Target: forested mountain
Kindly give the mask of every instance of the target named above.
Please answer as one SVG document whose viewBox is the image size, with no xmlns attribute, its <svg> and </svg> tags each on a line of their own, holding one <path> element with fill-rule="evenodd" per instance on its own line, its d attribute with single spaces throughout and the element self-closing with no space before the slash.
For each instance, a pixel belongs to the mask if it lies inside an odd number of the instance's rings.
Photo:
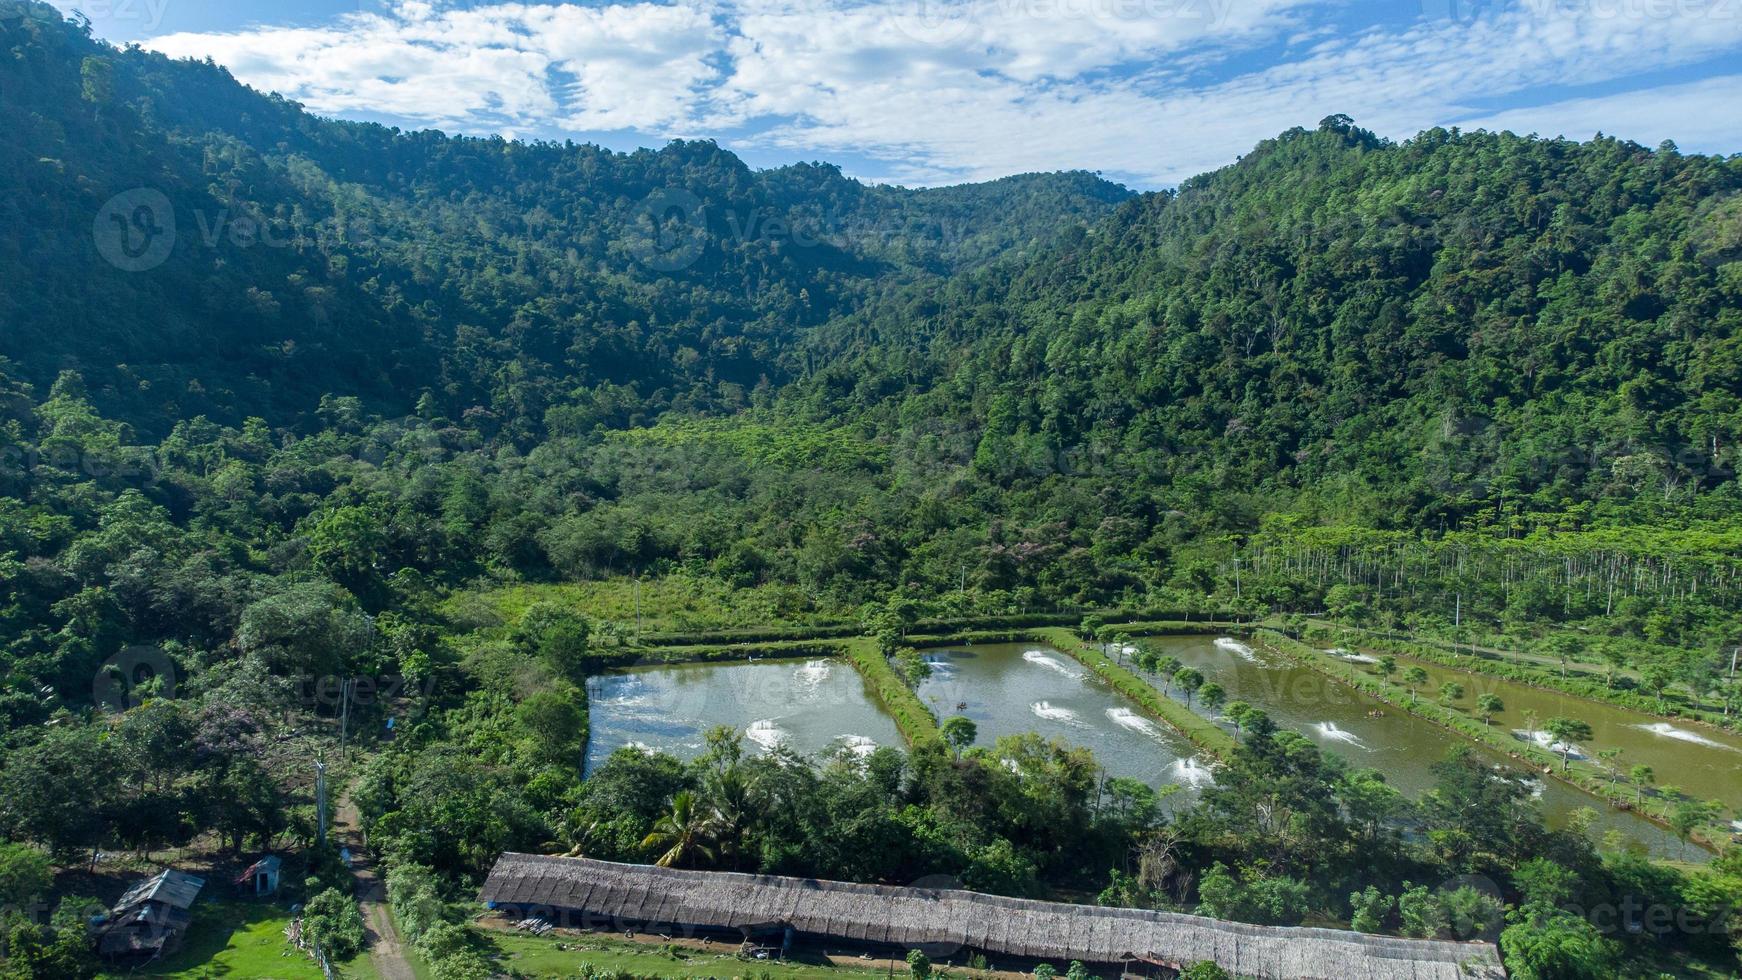
<svg viewBox="0 0 1742 980">
<path fill-rule="evenodd" d="M 254 570 L 273 543 L 358 510 L 384 537 L 337 582 L 372 607 L 392 605 L 382 581 L 402 566 L 443 581 L 572 579 L 682 569 L 735 585 L 797 588 L 811 610 L 842 612 L 894 589 L 958 592 L 969 605 L 1143 602 L 1230 591 L 1281 610 L 1317 608 L 1331 583 L 1369 590 L 1393 614 L 1444 616 L 1450 591 L 1477 617 L 1547 615 L 1576 620 L 1602 613 L 1601 631 L 1715 651 L 1735 627 L 1738 437 L 1742 435 L 1742 162 L 1602 139 L 1582 143 L 1435 130 L 1392 144 L 1335 117 L 1262 143 L 1236 165 L 1142 197 L 1081 172 L 927 190 L 862 185 L 824 164 L 755 171 L 709 142 L 620 155 L 590 146 L 469 139 L 325 120 L 236 84 L 222 68 L 106 46 L 44 6 L 9 0 L 0 19 L 0 175 L 26 192 L 6 196 L 0 343 L 20 489 L 60 453 L 129 457 L 80 475 L 162 506 L 179 534 L 214 528 L 215 480 L 277 504 L 226 503 Z M 8 545 L 21 560 L 49 560 L 102 518 L 92 498 L 74 505 L 22 492 L 19 503 L 72 524 Z M 1386 583 L 1377 568 L 1415 563 L 1419 579 Z M 301 553 L 271 562 L 273 574 L 310 571 Z"/>
<path fill-rule="evenodd" d="M 1052 468 L 1060 457 L 1090 459 L 1240 525 L 1294 497 L 1305 514 L 1376 526 L 1444 529 L 1569 508 L 1648 519 L 1666 503 L 1733 486 L 1742 414 L 1742 163 L 1603 139 L 1584 144 L 1433 130 L 1395 146 L 1337 119 L 1263 143 L 1238 164 L 1189 182 L 1175 194 L 1147 195 L 1014 278 L 972 276 L 853 313 L 815 339 L 830 364 L 802 384 L 813 417 L 859 416 L 892 433 L 921 418 L 979 436 L 975 466 L 1001 481 Z"/>
<path fill-rule="evenodd" d="M 63 22 L 51 7 L 8 0 L 0 9 L 0 124 L 8 134 L 0 159 L 7 185 L 27 190 L 5 202 L 8 235 L 0 248 L 0 313 L 7 325 L 0 347 L 24 378 L 43 385 L 63 369 L 80 369 L 98 403 L 153 431 L 198 414 L 233 422 L 254 413 L 292 424 L 324 394 L 357 395 L 388 414 L 405 414 L 425 391 L 453 413 L 479 406 L 506 418 L 522 437 L 538 434 L 549 406 L 579 404 L 583 430 L 597 419 L 621 426 L 657 391 L 655 404 L 731 410 L 760 382 L 784 380 L 778 356 L 799 334 L 900 281 L 939 276 L 1038 246 L 1062 227 L 1098 217 L 1129 192 L 1087 174 L 1032 175 L 979 186 L 920 191 L 863 185 L 822 164 L 757 172 L 709 142 L 675 143 L 662 150 L 617 154 L 592 146 L 462 138 L 315 119 L 290 102 L 241 87 L 220 67 L 105 46 Z M 114 255 L 119 233 L 167 254 Z"/>
</svg>

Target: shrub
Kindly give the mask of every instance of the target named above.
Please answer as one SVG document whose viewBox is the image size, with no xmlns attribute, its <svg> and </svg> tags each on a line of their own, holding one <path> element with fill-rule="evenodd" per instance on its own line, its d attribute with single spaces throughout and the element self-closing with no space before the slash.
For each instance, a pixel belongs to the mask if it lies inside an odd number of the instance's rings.
<svg viewBox="0 0 1742 980">
<path fill-rule="evenodd" d="M 364 925 L 359 910 L 350 897 L 336 889 L 328 888 L 309 901 L 304 911 L 303 920 L 305 933 L 333 960 L 347 960 L 363 949 L 365 941 Z"/>
</svg>

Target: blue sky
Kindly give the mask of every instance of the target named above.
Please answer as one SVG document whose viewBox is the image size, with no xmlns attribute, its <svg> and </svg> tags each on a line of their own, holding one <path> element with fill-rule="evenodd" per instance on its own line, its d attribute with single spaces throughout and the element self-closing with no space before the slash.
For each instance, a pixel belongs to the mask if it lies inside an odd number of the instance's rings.
<svg viewBox="0 0 1742 980">
<path fill-rule="evenodd" d="M 712 0 L 528 3 L 466 0 L 55 0 L 63 10 L 84 13 L 99 36 L 189 57 L 213 57 L 246 83 L 283 94 L 324 115 L 467 133 L 592 141 L 617 149 L 659 145 L 674 137 L 711 137 L 757 166 L 826 159 L 865 179 L 917 184 L 951 183 L 1040 170 L 1091 169 L 1139 188 L 1164 187 L 1233 160 L 1263 138 L 1341 112 L 1385 136 L 1402 139 L 1435 124 L 1587 138 L 1600 131 L 1654 145 L 1669 138 L 1688 152 L 1742 152 L 1742 0 L 871 0 Z"/>
</svg>

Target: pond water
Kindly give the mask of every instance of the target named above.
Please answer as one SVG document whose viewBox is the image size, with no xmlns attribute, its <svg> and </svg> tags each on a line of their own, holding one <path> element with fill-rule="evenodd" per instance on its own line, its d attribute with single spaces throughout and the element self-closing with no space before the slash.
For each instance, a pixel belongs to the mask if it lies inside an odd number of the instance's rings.
<svg viewBox="0 0 1742 980">
<path fill-rule="evenodd" d="M 850 664 L 832 659 L 643 666 L 590 678 L 591 730 L 586 762 L 588 770 L 618 749 L 629 745 L 692 759 L 702 751 L 704 732 L 719 724 L 745 731 L 747 748 L 761 752 L 783 744 L 806 756 L 903 745 L 899 733 Z M 1090 749 L 1106 771 L 1160 787 L 1179 784 L 1183 803 L 1212 778 L 1204 759 L 1184 737 L 1155 720 L 1069 656 L 1038 643 L 947 647 L 925 652 L 934 670 L 917 692 L 940 719 L 961 713 L 977 723 L 978 745 L 990 747 L 1000 736 L 1032 732 Z M 1429 767 L 1462 740 L 1445 730 L 1232 637 L 1154 637 L 1145 643 L 1194 667 L 1229 693 L 1265 710 L 1279 726 L 1300 732 L 1358 767 L 1376 769 L 1405 794 L 1416 799 L 1434 784 Z M 1563 714 L 1584 719 L 1596 730 L 1588 752 L 1618 744 L 1624 749 L 1618 765 L 1651 764 L 1661 785 L 1675 785 L 1700 798 L 1742 804 L 1742 746 L 1733 738 L 1682 722 L 1667 726 L 1646 715 L 1424 663 L 1430 679 L 1423 696 L 1435 696 L 1444 682 L 1457 680 L 1467 691 L 1457 706 L 1468 712 L 1481 692 L 1495 692 L 1507 703 L 1493 725 L 1522 730 L 1527 709 L 1542 719 Z M 1660 856 L 1708 859 L 1703 851 L 1689 851 L 1669 832 L 1554 779 L 1538 778 L 1540 805 L 1551 824 L 1562 825 L 1574 809 L 1589 807 L 1598 813 L 1595 835 L 1614 829 Z M 1351 671 L 1371 671 L 1371 664 L 1350 663 Z M 1498 765 L 1505 757 L 1481 747 Z"/>
<path fill-rule="evenodd" d="M 879 707 L 851 664 L 833 658 L 648 666 L 597 675 L 589 679 L 590 731 L 586 762 L 587 771 L 625 746 L 662 751 L 688 760 L 702 753 L 705 733 L 714 726 L 727 725 L 746 732 L 746 749 L 761 752 L 783 744 L 804 755 L 821 755 L 844 749 L 866 754 L 878 746 L 900 747 L 904 744 L 892 720 Z"/>
<path fill-rule="evenodd" d="M 1383 772 L 1387 781 L 1411 798 L 1418 798 L 1435 783 L 1429 766 L 1445 758 L 1452 746 L 1469 743 L 1444 729 L 1326 678 L 1324 674 L 1230 637 L 1184 636 L 1146 639 L 1151 648 L 1195 668 L 1227 690 L 1229 700 L 1243 700 L 1263 709 L 1280 727 L 1301 732 L 1325 750 L 1339 754 L 1355 766 Z M 1599 814 L 1592 832 L 1598 836 L 1613 828 L 1644 845 L 1653 854 L 1668 857 L 1705 856 L 1698 849 L 1688 852 L 1674 835 L 1637 816 L 1610 808 L 1607 804 L 1562 782 L 1537 776 L 1540 804 L 1550 824 L 1559 826 L 1576 808 L 1589 807 Z M 1473 679 L 1467 682 L 1463 707 L 1473 706 L 1478 690 Z M 1422 691 L 1425 698 L 1438 693 L 1440 679 Z M 1479 746 L 1480 751 L 1500 764 L 1505 757 Z M 1352 662 L 1350 670 L 1370 670 L 1372 666 Z M 1511 707 L 1511 692 L 1500 692 Z M 1497 715 L 1494 724 L 1499 727 L 1504 721 Z M 1200 704 L 1193 709 L 1208 716 Z"/>
<path fill-rule="evenodd" d="M 1525 712 L 1534 712 L 1538 730 L 1552 717 L 1563 716 L 1583 720 L 1592 726 L 1593 736 L 1588 745 L 1579 747 L 1591 768 L 1604 772 L 1608 766 L 1596 757 L 1600 750 L 1619 748 L 1623 751 L 1614 763 L 1624 775 L 1634 764 L 1651 766 L 1659 787 L 1673 786 L 1700 800 L 1718 800 L 1733 810 L 1742 807 L 1742 738 L 1685 720 L 1670 721 L 1620 707 L 1475 673 L 1456 670 L 1399 656 L 1399 674 L 1410 666 L 1421 666 L 1430 678 L 1422 696 L 1434 697 L 1446 682 L 1460 683 L 1467 693 L 1457 706 L 1468 712 L 1478 696 L 1490 692 L 1500 696 L 1506 707 L 1492 718 L 1494 726 L 1521 733 L 1528 730 Z"/>
<path fill-rule="evenodd" d="M 1171 728 L 1142 714 L 1137 706 L 1067 655 L 1042 645 L 1029 643 L 958 646 L 925 651 L 933 674 L 918 687 L 919 695 L 941 720 L 955 714 L 969 717 L 978 727 L 977 745 L 991 747 L 1000 736 L 1033 732 L 1091 750 L 1099 764 L 1112 775 L 1135 778 L 1157 788 L 1176 783 L 1188 792 L 1207 781 L 1211 775 L 1192 745 Z"/>
</svg>

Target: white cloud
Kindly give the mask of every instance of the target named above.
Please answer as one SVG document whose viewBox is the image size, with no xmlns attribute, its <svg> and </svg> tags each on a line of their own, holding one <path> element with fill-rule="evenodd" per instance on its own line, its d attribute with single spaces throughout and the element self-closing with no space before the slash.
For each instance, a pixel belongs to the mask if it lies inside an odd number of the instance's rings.
<svg viewBox="0 0 1742 980">
<path fill-rule="evenodd" d="M 1501 112 L 1467 122 L 1465 126 L 1583 140 L 1602 133 L 1652 146 L 1671 139 L 1685 152 L 1738 152 L 1742 127 L 1742 75 L 1728 75 L 1694 82 L 1626 92 L 1608 96 L 1568 100 Z"/>
<path fill-rule="evenodd" d="M 1364 28 L 1348 22 L 1349 8 L 1333 0 L 698 0 L 608 5 L 499 3 L 458 9 L 418 1 L 373 13 L 354 13 L 322 29 L 260 28 L 228 34 L 173 34 L 150 43 L 171 54 L 216 57 L 244 80 L 338 115 L 382 114 L 461 130 L 540 134 L 625 131 L 652 143 L 674 134 L 720 134 L 728 145 L 770 147 L 805 156 L 851 155 L 883 163 L 872 176 L 932 183 L 1062 167 L 1100 169 L 1142 184 L 1168 184 L 1230 160 L 1267 136 L 1339 111 L 1386 135 L 1405 136 L 1430 125 L 1457 124 L 1549 131 L 1665 132 L 1692 148 L 1733 148 L 1742 136 L 1737 110 L 1722 101 L 1727 78 L 1651 91 L 1625 91 L 1627 78 L 1735 53 L 1742 45 L 1742 15 L 1722 16 L 1723 8 L 1652 0 L 1530 0 L 1472 19 L 1429 18 Z M 1600 84 L 1624 91 L 1601 98 L 1581 96 L 1574 87 Z M 1534 94 L 1552 86 L 1563 95 L 1529 109 Z"/>
</svg>

